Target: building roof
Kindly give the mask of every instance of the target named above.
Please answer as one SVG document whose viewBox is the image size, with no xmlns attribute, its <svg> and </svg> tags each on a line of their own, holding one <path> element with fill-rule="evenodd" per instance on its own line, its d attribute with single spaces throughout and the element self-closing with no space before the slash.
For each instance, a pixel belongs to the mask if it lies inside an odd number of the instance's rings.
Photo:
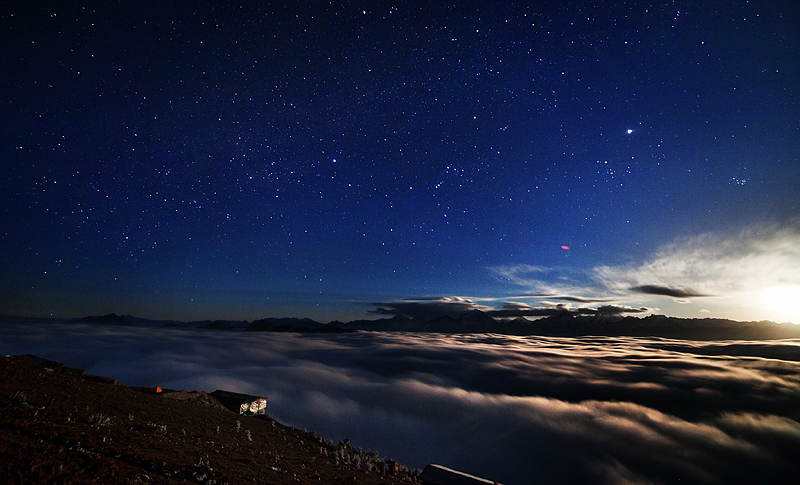
<svg viewBox="0 0 800 485">
<path fill-rule="evenodd" d="M 229 409 L 240 414 L 266 414 L 267 399 L 262 397 L 219 390 L 216 390 L 210 394 L 222 404 Z"/>
<path fill-rule="evenodd" d="M 495 485 L 497 482 L 477 477 L 439 465 L 433 464 L 428 464 L 421 474 L 420 478 L 424 484 L 439 485 Z"/>
</svg>

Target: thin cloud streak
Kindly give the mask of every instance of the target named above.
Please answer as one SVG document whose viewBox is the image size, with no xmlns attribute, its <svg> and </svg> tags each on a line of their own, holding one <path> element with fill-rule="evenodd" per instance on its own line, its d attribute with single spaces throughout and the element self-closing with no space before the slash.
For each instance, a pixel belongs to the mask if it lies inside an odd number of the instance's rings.
<svg viewBox="0 0 800 485">
<path fill-rule="evenodd" d="M 544 294 L 526 294 L 522 295 L 526 297 L 548 298 L 553 299 L 573 302 L 578 303 L 596 303 L 609 302 L 614 300 L 606 298 L 594 298 L 575 296 L 562 295 Z"/>
<path fill-rule="evenodd" d="M 655 285 L 642 285 L 640 286 L 633 287 L 629 289 L 634 292 L 648 294 L 669 296 L 677 298 L 706 297 L 714 295 L 700 293 L 693 290 L 682 288 L 673 288 Z"/>
<path fill-rule="evenodd" d="M 33 353 L 120 380 L 123 384 L 206 390 L 220 389 L 266 395 L 270 400 L 270 413 L 281 422 L 312 430 L 334 440 L 349 438 L 358 446 L 376 450 L 415 468 L 434 462 L 507 483 L 754 483 L 792 483 L 800 469 L 795 458 L 800 451 L 800 341 L 703 342 L 625 337 L 548 338 L 493 335 L 460 335 L 363 332 L 332 336 L 75 325 L 29 325 L 1 323 L 0 352 L 8 354 Z"/>
</svg>

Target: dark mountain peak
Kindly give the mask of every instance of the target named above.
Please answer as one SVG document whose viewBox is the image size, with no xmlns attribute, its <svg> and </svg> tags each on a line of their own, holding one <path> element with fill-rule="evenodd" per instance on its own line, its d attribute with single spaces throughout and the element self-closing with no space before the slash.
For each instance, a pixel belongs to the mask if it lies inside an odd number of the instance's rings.
<svg viewBox="0 0 800 485">
<path fill-rule="evenodd" d="M 270 321 L 266 319 L 262 319 L 253 322 L 250 326 L 246 328 L 246 331 L 278 331 L 278 325 L 276 325 Z"/>
<path fill-rule="evenodd" d="M 572 324 L 576 322 L 576 318 L 570 311 L 564 310 L 565 311 L 560 311 L 552 315 L 537 320 L 537 324 L 544 325 L 552 326 L 557 325 L 567 325 Z"/>
<path fill-rule="evenodd" d="M 444 323 L 445 324 L 455 324 L 458 320 L 448 315 L 440 315 L 442 316 L 435 317 L 427 321 L 426 325 L 440 324 Z"/>
<path fill-rule="evenodd" d="M 659 314 L 653 314 L 645 317 L 641 319 L 642 321 L 649 322 L 665 322 L 669 321 L 670 317 L 665 316 L 667 315 Z"/>
<path fill-rule="evenodd" d="M 497 323 L 494 319 L 484 312 L 478 309 L 474 309 L 469 311 L 462 314 L 458 317 L 458 321 L 462 323 L 473 325 L 491 325 Z"/>
<path fill-rule="evenodd" d="M 354 332 L 355 329 L 342 328 L 345 325 L 340 322 L 333 322 L 330 324 L 322 324 L 310 319 L 277 319 L 278 325 L 272 319 L 263 319 L 254 322 L 244 330 L 248 331 L 300 333 L 341 333 Z M 307 322 L 309 326 L 302 326 L 297 322 Z"/>
<path fill-rule="evenodd" d="M 276 326 L 302 327 L 309 328 L 317 328 L 323 326 L 323 324 L 312 319 L 308 318 L 301 318 L 284 317 L 280 318 L 264 318 L 253 322 L 253 324 L 260 323 L 258 324 L 270 323 Z"/>
<path fill-rule="evenodd" d="M 221 330 L 243 330 L 247 328 L 247 326 L 244 322 L 234 321 L 216 320 L 208 324 L 198 327 L 204 329 Z"/>
<path fill-rule="evenodd" d="M 522 316 L 520 316 L 508 322 L 509 325 L 528 325 L 532 322 L 531 321 Z"/>
<path fill-rule="evenodd" d="M 87 316 L 82 318 L 74 321 L 80 322 L 93 323 L 109 324 L 124 325 L 130 325 L 131 323 L 122 317 L 119 316 L 114 313 L 111 313 L 106 315 L 100 316 Z"/>
<path fill-rule="evenodd" d="M 344 328 L 357 329 L 373 331 L 412 331 L 416 329 L 416 321 L 401 314 L 396 314 L 390 318 L 374 320 L 356 320 L 341 324 L 339 325 Z"/>
</svg>

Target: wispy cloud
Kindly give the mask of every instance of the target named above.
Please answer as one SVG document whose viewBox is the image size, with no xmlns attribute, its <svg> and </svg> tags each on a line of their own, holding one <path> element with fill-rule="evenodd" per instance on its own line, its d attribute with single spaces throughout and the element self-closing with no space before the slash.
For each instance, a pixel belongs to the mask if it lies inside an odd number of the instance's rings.
<svg viewBox="0 0 800 485">
<path fill-rule="evenodd" d="M 682 288 L 673 288 L 655 285 L 642 285 L 630 288 L 631 291 L 640 293 L 669 296 L 679 298 L 699 297 L 712 296 L 707 294 L 700 293 L 693 290 Z"/>
<path fill-rule="evenodd" d="M 556 293 L 556 288 L 550 283 L 544 281 L 548 274 L 552 274 L 554 269 L 524 264 L 517 265 L 508 265 L 494 266 L 487 268 L 499 280 L 508 282 L 522 287 L 529 288 L 531 292 L 546 293 L 551 294 Z"/>
<path fill-rule="evenodd" d="M 525 293 L 521 296 L 529 297 L 544 298 L 567 301 L 579 303 L 594 303 L 607 302 L 612 301 L 612 299 L 606 298 L 597 298 L 568 295 L 542 294 L 532 293 Z"/>
<path fill-rule="evenodd" d="M 586 286 L 585 272 L 581 272 L 582 279 L 584 284 L 579 284 L 567 275 L 573 275 L 574 270 L 568 272 L 564 269 L 548 268 L 523 264 L 517 265 L 506 265 L 487 267 L 491 274 L 497 279 L 523 288 L 523 292 L 517 296 L 527 298 L 545 298 L 580 303 L 592 303 L 611 302 L 609 298 L 602 296 L 598 296 L 598 289 L 590 286 Z"/>
</svg>

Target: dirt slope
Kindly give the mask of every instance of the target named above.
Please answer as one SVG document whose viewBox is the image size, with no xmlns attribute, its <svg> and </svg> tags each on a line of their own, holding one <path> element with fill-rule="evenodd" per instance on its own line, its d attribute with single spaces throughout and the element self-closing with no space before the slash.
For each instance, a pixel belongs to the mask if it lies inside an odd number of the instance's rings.
<svg viewBox="0 0 800 485">
<path fill-rule="evenodd" d="M 27 356 L 0 357 L 0 481 L 4 484 L 117 484 L 150 483 L 159 484 L 200 483 L 208 485 L 257 483 L 262 484 L 406 484 L 415 482 L 415 473 L 393 463 L 382 459 L 375 452 L 367 453 L 340 442 L 338 446 L 311 433 L 282 425 L 267 417 L 247 417 L 230 412 L 206 393 L 172 392 L 156 393 L 152 390 L 128 388 L 111 379 L 85 375 L 76 370 L 38 363 Z"/>
</svg>

